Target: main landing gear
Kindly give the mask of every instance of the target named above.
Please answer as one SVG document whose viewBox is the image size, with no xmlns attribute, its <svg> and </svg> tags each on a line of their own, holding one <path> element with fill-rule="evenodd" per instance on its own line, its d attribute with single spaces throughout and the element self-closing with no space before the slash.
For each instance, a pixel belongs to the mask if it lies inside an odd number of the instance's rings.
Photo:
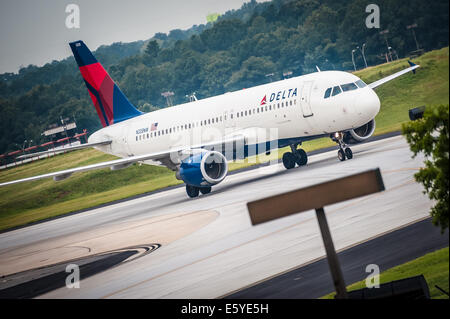
<svg viewBox="0 0 450 319">
<path fill-rule="evenodd" d="M 288 152 L 284 153 L 282 158 L 283 164 L 286 169 L 290 169 L 294 168 L 296 164 L 299 166 L 303 166 L 307 164 L 308 158 L 307 153 L 302 149 L 297 149 L 298 144 L 294 144 L 290 146 L 291 148 L 291 152 Z"/>
<path fill-rule="evenodd" d="M 353 154 L 351 149 L 347 146 L 343 140 L 343 135 L 341 132 L 337 132 L 332 136 L 332 140 L 336 142 L 339 146 L 338 154 L 338 158 L 340 161 L 344 161 L 347 159 L 351 159 L 353 158 Z"/>
<path fill-rule="evenodd" d="M 186 192 L 189 197 L 192 198 L 198 197 L 199 193 L 204 194 L 204 195 L 210 193 L 211 191 L 211 187 L 198 187 L 191 185 L 186 184 Z"/>
</svg>

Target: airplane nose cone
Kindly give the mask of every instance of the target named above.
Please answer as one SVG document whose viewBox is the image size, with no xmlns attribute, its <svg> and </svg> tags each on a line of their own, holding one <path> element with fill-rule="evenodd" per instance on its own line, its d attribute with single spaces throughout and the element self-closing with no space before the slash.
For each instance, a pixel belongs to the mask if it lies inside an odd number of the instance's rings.
<svg viewBox="0 0 450 319">
<path fill-rule="evenodd" d="M 368 121 L 372 120 L 378 113 L 379 112 L 381 103 L 377 95 L 372 89 L 368 88 L 361 100 L 357 102 L 358 106 L 357 107 L 359 115 Z"/>
</svg>

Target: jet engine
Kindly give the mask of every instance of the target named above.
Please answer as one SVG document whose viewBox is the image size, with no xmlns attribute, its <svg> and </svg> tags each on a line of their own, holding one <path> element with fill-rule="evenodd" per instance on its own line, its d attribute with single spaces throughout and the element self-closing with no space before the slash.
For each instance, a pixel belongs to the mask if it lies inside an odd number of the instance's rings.
<svg viewBox="0 0 450 319">
<path fill-rule="evenodd" d="M 370 137 L 371 137 L 376 127 L 374 118 L 371 121 L 357 128 L 348 131 L 344 133 L 344 135 L 343 139 L 346 144 L 356 144 L 368 139 Z"/>
<path fill-rule="evenodd" d="M 183 180 L 186 184 L 198 187 L 208 187 L 219 183 L 226 177 L 228 170 L 227 162 L 225 156 L 219 152 L 203 150 L 190 156 L 182 161 L 178 172 L 177 173 L 177 178 Z"/>
</svg>

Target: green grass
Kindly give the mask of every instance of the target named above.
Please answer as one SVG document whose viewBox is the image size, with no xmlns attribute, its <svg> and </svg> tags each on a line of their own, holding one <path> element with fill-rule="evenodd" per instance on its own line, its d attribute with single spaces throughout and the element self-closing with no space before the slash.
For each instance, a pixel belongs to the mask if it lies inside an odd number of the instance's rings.
<svg viewBox="0 0 450 319">
<path fill-rule="evenodd" d="M 447 47 L 442 49 L 429 52 L 412 61 L 420 66 L 415 75 L 410 74 L 406 74 L 376 89 L 381 102 L 381 109 L 376 118 L 376 127 L 375 134 L 381 134 L 393 131 L 401 130 L 402 123 L 409 121 L 408 110 L 414 107 L 425 105 L 449 104 L 449 48 Z M 369 68 L 361 71 L 355 72 L 355 74 L 363 79 L 367 84 L 403 69 L 407 66 L 407 59 L 403 59 L 398 61 Z"/>
<path fill-rule="evenodd" d="M 449 292 L 449 248 L 447 247 L 425 255 L 414 260 L 387 270 L 380 274 L 380 284 L 393 281 L 415 276 L 422 275 L 424 276 L 430 291 L 430 297 L 433 299 L 448 299 L 448 296 L 443 293 L 434 286 L 437 285 L 445 291 Z M 347 291 L 358 290 L 366 287 L 365 280 L 347 286 Z M 335 294 L 331 293 L 323 297 L 325 299 L 333 299 Z"/>
<path fill-rule="evenodd" d="M 129 168 L 117 171 L 106 169 L 75 174 L 67 180 L 56 182 L 50 179 L 37 181 L 0 188 L 0 230 L 6 229 L 44 219 L 140 194 L 180 183 L 168 168 L 144 165 L 140 166 L 135 164 Z M 421 65 L 416 75 L 408 74 L 398 78 L 376 89 L 381 101 L 381 110 L 376 118 L 377 126 L 375 135 L 400 130 L 402 123 L 408 121 L 408 109 L 421 105 L 448 104 L 449 96 L 448 90 L 449 82 L 448 47 L 438 50 L 429 52 L 413 61 Z M 116 157 L 90 149 L 56 156 L 43 160 L 0 171 L 0 182 L 8 181 L 64 169 L 110 160 Z M 354 73 L 369 83 L 407 67 L 406 59 L 369 68 Z M 289 148 L 284 148 L 268 156 L 264 155 L 229 164 L 231 171 L 259 163 L 278 159 Z M 307 152 L 335 145 L 329 138 L 323 138 L 304 143 L 302 146 Z"/>
</svg>

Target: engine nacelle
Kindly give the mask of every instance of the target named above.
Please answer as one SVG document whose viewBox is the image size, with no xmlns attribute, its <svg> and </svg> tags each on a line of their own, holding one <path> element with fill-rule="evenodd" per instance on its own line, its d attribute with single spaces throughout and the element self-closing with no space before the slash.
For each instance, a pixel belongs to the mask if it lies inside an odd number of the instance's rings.
<svg viewBox="0 0 450 319">
<path fill-rule="evenodd" d="M 205 187 L 214 185 L 219 183 L 226 177 L 228 170 L 227 162 L 225 156 L 219 152 L 202 150 L 202 151 L 194 154 L 181 162 L 180 168 L 177 174 L 179 178 L 183 180 L 187 184 L 199 187 Z"/>
<path fill-rule="evenodd" d="M 346 144 L 356 144 L 366 140 L 373 135 L 376 126 L 375 121 L 374 119 L 369 122 L 357 128 L 351 130 L 344 133 L 344 135 L 343 139 Z"/>
</svg>

